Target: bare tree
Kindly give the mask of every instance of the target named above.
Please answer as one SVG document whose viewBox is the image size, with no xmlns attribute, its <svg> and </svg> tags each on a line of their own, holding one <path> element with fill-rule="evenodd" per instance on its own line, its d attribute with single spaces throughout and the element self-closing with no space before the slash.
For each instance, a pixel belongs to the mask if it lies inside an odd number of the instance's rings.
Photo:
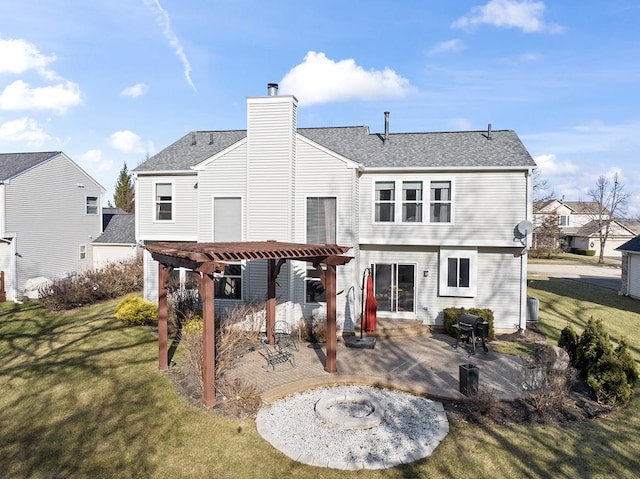
<svg viewBox="0 0 640 479">
<path fill-rule="evenodd" d="M 535 202 L 546 201 L 552 199 L 555 195 L 547 179 L 543 178 L 541 173 L 539 169 L 535 169 L 532 174 L 533 184 L 533 201 Z"/>
<path fill-rule="evenodd" d="M 609 236 L 611 224 L 616 218 L 622 218 L 626 212 L 626 206 L 632 194 L 624 190 L 625 186 L 620 180 L 618 173 L 615 173 L 611 179 L 603 175 L 598 178 L 595 188 L 591 189 L 588 194 L 593 201 L 595 210 L 593 213 L 594 219 L 597 223 L 597 233 L 599 237 L 599 263 L 603 265 L 605 246 L 606 242 Z"/>
</svg>

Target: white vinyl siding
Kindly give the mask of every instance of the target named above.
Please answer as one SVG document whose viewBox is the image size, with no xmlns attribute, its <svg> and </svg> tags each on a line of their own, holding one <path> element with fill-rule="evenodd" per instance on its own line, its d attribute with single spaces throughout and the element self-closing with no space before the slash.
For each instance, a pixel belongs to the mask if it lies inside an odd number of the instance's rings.
<svg viewBox="0 0 640 479">
<path fill-rule="evenodd" d="M 628 285 L 629 287 L 628 294 L 636 299 L 640 299 L 640 254 L 633 253 L 629 254 L 628 271 Z"/>
<path fill-rule="evenodd" d="M 102 190 L 92 179 L 63 153 L 12 179 L 11 184 L 4 184 L 5 216 L 5 232 L 15 237 L 14 242 L 17 255 L 13 255 L 16 269 L 16 286 L 18 294 L 23 294 L 25 280 L 40 276 L 52 278 L 59 278 L 74 272 L 80 272 L 92 264 L 91 248 L 87 247 L 87 258 L 81 261 L 79 252 L 81 244 L 85 244 L 101 235 L 102 222 L 99 214 L 86 214 L 87 197 L 101 198 Z"/>
<path fill-rule="evenodd" d="M 138 175 L 137 184 L 136 219 L 138 231 L 138 240 L 146 241 L 150 240 L 167 241 L 195 241 L 198 237 L 198 179 L 195 173 L 187 175 L 155 176 Z M 172 183 L 172 217 L 171 221 L 166 220 L 156 221 L 156 183 Z"/>
<path fill-rule="evenodd" d="M 296 103 L 294 97 L 284 96 L 247 98 L 247 192 L 247 241 L 271 240 L 292 241 L 295 216 L 291 214 L 294 204 L 296 165 Z"/>
<path fill-rule="evenodd" d="M 519 222 L 528 218 L 529 199 L 531 194 L 524 171 L 495 171 L 469 172 L 461 171 L 453 173 L 409 173 L 390 176 L 388 174 L 364 173 L 360 179 L 360 221 L 359 226 L 360 244 L 374 244 L 468 246 L 494 246 L 511 247 L 515 246 L 513 230 Z M 396 195 L 403 181 L 422 181 L 424 194 L 423 223 L 399 221 L 398 205 L 396 207 L 396 221 L 392 223 L 375 222 L 375 182 L 388 180 L 396 181 Z M 432 181 L 451 181 L 452 207 L 450 223 L 428 222 L 429 214 L 427 196 Z"/>
</svg>

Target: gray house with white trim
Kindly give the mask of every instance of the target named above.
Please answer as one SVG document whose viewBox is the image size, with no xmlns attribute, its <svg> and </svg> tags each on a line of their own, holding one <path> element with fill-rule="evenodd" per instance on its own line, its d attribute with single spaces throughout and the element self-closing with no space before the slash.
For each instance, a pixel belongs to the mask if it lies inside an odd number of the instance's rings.
<svg viewBox="0 0 640 479">
<path fill-rule="evenodd" d="M 51 152 L 9 153 L 0 154 L 0 270 L 5 273 L 5 287 L 8 299 L 19 299 L 24 293 L 24 286 L 27 280 L 38 277 L 59 278 L 92 267 L 91 242 L 102 233 L 101 198 L 105 189 L 61 151 Z"/>
<path fill-rule="evenodd" d="M 496 329 L 526 328 L 526 289 L 528 236 L 522 236 L 516 227 L 524 221 L 532 222 L 532 171 L 536 165 L 515 132 L 510 130 L 449 132 L 397 133 L 390 131 L 388 113 L 382 133 L 371 133 L 367 126 L 297 128 L 297 98 L 287 95 L 277 95 L 277 87 L 271 84 L 267 96 L 247 98 L 247 129 L 230 131 L 194 131 L 184 136 L 136 168 L 136 240 L 144 245 L 159 241 L 189 241 L 200 242 L 277 240 L 286 242 L 348 245 L 354 260 L 340 269 L 337 280 L 339 327 L 352 332 L 360 313 L 361 283 L 366 270 L 373 274 L 379 316 L 441 326 L 444 307 L 476 307 L 493 309 Z M 288 261 L 278 277 L 279 315 L 291 323 L 321 312 L 324 298 L 318 274 L 310 264 Z M 216 283 L 216 309 L 242 302 L 265 300 L 266 263 L 232 264 Z M 145 255 L 145 297 L 157 299 L 157 263 Z"/>
</svg>

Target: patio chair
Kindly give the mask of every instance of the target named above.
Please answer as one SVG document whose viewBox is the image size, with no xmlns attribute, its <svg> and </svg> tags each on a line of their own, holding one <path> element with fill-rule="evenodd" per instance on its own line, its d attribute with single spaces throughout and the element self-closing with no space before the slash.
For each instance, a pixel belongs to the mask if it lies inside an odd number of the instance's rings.
<svg viewBox="0 0 640 479">
<path fill-rule="evenodd" d="M 286 321 L 280 320 L 275 322 L 273 330 L 276 345 L 282 350 L 299 351 L 299 344 L 301 340 L 301 335 L 298 328 L 297 333 L 291 329 L 290 325 Z"/>
</svg>

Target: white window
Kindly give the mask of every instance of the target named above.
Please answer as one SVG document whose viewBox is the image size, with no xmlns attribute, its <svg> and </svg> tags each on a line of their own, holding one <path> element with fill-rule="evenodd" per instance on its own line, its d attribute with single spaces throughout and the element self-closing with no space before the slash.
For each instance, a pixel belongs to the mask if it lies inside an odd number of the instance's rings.
<svg viewBox="0 0 640 479">
<path fill-rule="evenodd" d="M 477 249 L 451 249 L 441 248 L 440 253 L 439 278 L 440 296 L 475 297 L 477 290 Z"/>
<path fill-rule="evenodd" d="M 430 190 L 430 223 L 450 223 L 451 221 L 452 198 L 451 191 L 451 181 L 431 181 Z"/>
<path fill-rule="evenodd" d="M 429 181 L 423 178 L 409 180 L 389 179 L 374 182 L 373 219 L 374 223 L 452 223 L 452 180 Z M 401 196 L 396 197 L 396 192 L 401 192 Z M 424 199 L 426 193 L 429 197 Z"/>
<path fill-rule="evenodd" d="M 416 267 L 414 264 L 384 263 L 377 263 L 372 265 L 372 273 L 374 280 L 374 288 L 378 311 L 382 312 L 397 313 L 415 313 L 415 301 Z"/>
<path fill-rule="evenodd" d="M 375 182 L 375 222 L 395 222 L 395 182 L 392 181 Z"/>
<path fill-rule="evenodd" d="M 79 248 L 79 257 L 82 261 L 83 260 L 87 258 L 87 246 L 85 245 L 80 245 Z"/>
<path fill-rule="evenodd" d="M 305 283 L 305 303 L 322 303 L 326 302 L 326 294 L 324 286 L 321 281 L 319 272 L 316 269 L 310 262 L 307 265 Z"/>
<path fill-rule="evenodd" d="M 337 229 L 336 226 L 336 205 L 337 201 L 335 197 L 307 197 L 306 224 L 306 240 L 308 244 L 336 244 Z"/>
<path fill-rule="evenodd" d="M 98 213 L 98 198 L 95 196 L 87 196 L 86 199 L 86 214 L 91 215 L 97 215 Z"/>
<path fill-rule="evenodd" d="M 215 299 L 242 300 L 242 280 L 243 264 L 231 264 L 226 267 L 224 272 L 222 275 L 215 278 L 214 295 Z"/>
<path fill-rule="evenodd" d="M 155 219 L 161 221 L 171 221 L 173 218 L 172 212 L 173 198 L 173 187 L 172 183 L 155 183 Z"/>
<path fill-rule="evenodd" d="M 422 181 L 404 181 L 402 184 L 403 191 L 402 206 L 402 222 L 422 222 L 422 211 L 423 207 L 422 198 Z"/>
<path fill-rule="evenodd" d="M 307 197 L 306 222 L 306 240 L 308 244 L 336 244 L 337 240 L 337 199 L 334 197 Z M 326 295 L 324 286 L 320 279 L 320 274 L 312 264 L 308 263 L 306 268 L 305 281 L 305 303 L 312 303 L 326 302 Z"/>
<path fill-rule="evenodd" d="M 215 197 L 213 200 L 213 241 L 217 242 L 232 241 L 242 241 L 242 199 L 239 197 Z"/>
<path fill-rule="evenodd" d="M 561 215 L 559 216 L 558 217 L 558 225 L 561 226 L 569 226 L 569 216 Z"/>
</svg>

